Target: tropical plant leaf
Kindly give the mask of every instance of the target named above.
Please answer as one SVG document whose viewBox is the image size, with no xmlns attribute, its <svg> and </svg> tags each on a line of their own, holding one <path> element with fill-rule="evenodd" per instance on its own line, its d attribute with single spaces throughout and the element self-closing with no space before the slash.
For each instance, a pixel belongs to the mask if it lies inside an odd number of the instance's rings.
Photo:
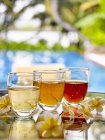
<svg viewBox="0 0 105 140">
<path fill-rule="evenodd" d="M 93 0 L 91 1 L 86 1 L 86 2 L 81 4 L 80 9 L 80 10 L 84 11 L 93 7 L 97 5 L 99 5 L 99 0 Z"/>
<path fill-rule="evenodd" d="M 96 13 L 89 15 L 79 20 L 75 25 L 77 28 L 84 28 L 84 27 L 93 25 L 97 20 L 101 19 L 105 19 L 105 13 Z"/>
<path fill-rule="evenodd" d="M 95 46 L 100 45 L 105 45 L 105 30 L 102 30 L 101 32 L 101 27 L 100 29 L 99 25 L 95 24 L 97 25 L 91 26 L 90 26 L 87 28 L 82 29 L 82 33 L 86 35 L 91 41 Z"/>
<path fill-rule="evenodd" d="M 69 22 L 72 23 L 75 21 L 75 16 L 72 11 L 71 11 L 67 8 L 66 7 L 62 7 L 61 11 L 62 15 L 62 16 L 64 20 Z"/>
<path fill-rule="evenodd" d="M 105 0 L 100 0 L 100 7 L 101 11 L 105 13 Z"/>
</svg>

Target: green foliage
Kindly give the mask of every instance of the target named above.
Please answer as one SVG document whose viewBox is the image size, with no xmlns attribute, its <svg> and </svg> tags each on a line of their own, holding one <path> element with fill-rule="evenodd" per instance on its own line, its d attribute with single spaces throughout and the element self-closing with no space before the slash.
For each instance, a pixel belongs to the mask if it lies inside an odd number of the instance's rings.
<svg viewBox="0 0 105 140">
<path fill-rule="evenodd" d="M 81 29 L 82 33 L 86 35 L 91 40 L 93 44 L 97 46 L 98 45 L 104 45 L 105 43 L 105 23 L 104 25 L 105 21 L 105 13 L 99 12 L 92 14 L 85 17 L 76 23 L 76 27 Z"/>
<path fill-rule="evenodd" d="M 101 45 L 105 45 L 105 25 L 104 27 L 103 23 L 97 24 L 99 23 L 92 25 L 93 26 L 89 26 L 86 28 L 82 29 L 82 31 L 87 37 L 91 39 L 92 43 L 96 46 Z"/>
<path fill-rule="evenodd" d="M 54 4 L 53 2 L 55 1 L 51 0 L 30 0 L 28 4 L 23 6 L 23 8 L 18 11 L 15 11 L 14 8 L 18 0 L 11 0 L 13 1 L 5 0 L 1 0 L 0 3 L 5 5 L 6 9 L 4 13 L 5 17 L 1 25 L 0 26 L 0 30 L 3 31 L 3 30 L 7 31 L 11 28 L 9 27 L 14 27 L 14 23 L 25 11 L 26 10 L 31 7 L 34 7 L 39 4 L 44 4 L 46 9 L 44 12 L 34 13 L 33 14 L 33 19 L 37 18 L 40 19 L 41 23 L 38 30 L 40 31 L 41 30 L 46 29 L 46 27 L 51 27 L 48 29 L 55 29 L 59 30 L 63 33 L 64 30 L 67 30 L 67 34 L 69 32 L 68 29 L 63 26 L 68 25 L 63 23 L 65 22 L 69 23 L 71 31 L 73 29 L 74 29 L 78 30 L 90 39 L 93 43 L 94 44 L 98 46 L 103 45 L 105 44 L 105 29 L 104 25 L 105 21 L 105 0 L 56 0 L 55 8 L 58 10 L 53 11 Z M 26 46 L 27 50 L 31 48 L 36 50 L 40 48 L 42 50 L 48 49 L 45 42 L 40 42 L 36 45 L 34 47 L 30 45 L 30 48 L 26 43 L 25 45 L 23 41 L 18 47 L 16 43 L 12 44 L 14 43 L 11 44 L 11 49 L 15 47 L 13 46 L 17 46 L 21 51 L 24 47 L 24 45 Z M 72 48 L 70 47 L 64 48 L 60 45 L 59 44 L 55 44 L 51 49 L 56 50 L 68 50 Z M 8 43 L 3 46 L 7 49 L 10 47 Z M 24 29 L 28 29 L 28 27 L 24 27 Z M 59 26 L 59 21 L 61 22 Z M 56 7 L 57 5 L 58 7 L 57 9 Z M 76 50 L 78 48 L 77 46 Z M 56 15 L 55 17 L 53 16 Z"/>
<path fill-rule="evenodd" d="M 81 1 L 75 0 L 76 1 L 70 0 L 66 0 L 66 3 L 64 0 L 60 0 L 62 1 L 59 1 L 59 14 L 60 14 L 62 19 L 67 22 L 73 24 L 75 24 L 73 23 L 77 20 L 77 16 L 79 12 L 79 8 L 81 3 Z"/>
<path fill-rule="evenodd" d="M 94 45 L 98 46 L 105 45 L 105 29 L 104 25 L 105 21 L 105 0 L 72 0 L 68 0 L 65 2 L 62 0 L 64 2 L 60 2 L 59 0 L 60 5 L 59 10 L 61 16 L 63 20 L 71 24 L 72 26 L 73 27 L 78 30 L 83 34 L 89 38 Z"/>
<path fill-rule="evenodd" d="M 105 23 L 104 25 L 105 21 L 105 0 L 100 0 L 98 4 L 98 8 L 95 9 L 97 10 L 93 10 L 90 15 L 87 10 L 87 14 L 79 19 L 75 24 L 76 29 L 77 28 L 85 35 L 90 39 L 95 46 L 98 46 L 105 45 Z M 93 9 L 93 7 L 88 8 L 91 9 Z M 86 13 L 86 11 L 83 12 Z"/>
<path fill-rule="evenodd" d="M 105 0 L 100 0 L 100 10 L 105 13 Z"/>
<path fill-rule="evenodd" d="M 43 50 L 47 49 L 46 44 L 43 42 L 39 42 L 39 43 L 35 45 L 29 44 L 25 42 L 19 42 L 21 43 L 13 42 L 0 41 L 0 50 L 28 50 L 26 51 L 35 50 Z"/>
<path fill-rule="evenodd" d="M 54 44 L 50 49 L 44 40 L 41 40 L 41 41 L 34 45 L 26 43 L 27 42 L 22 42 L 18 43 L 16 42 L 12 42 L 0 41 L 0 50 L 19 50 L 34 51 L 43 51 L 47 50 L 56 51 L 77 51 L 81 53 L 85 52 L 84 51 L 83 47 L 79 47 L 75 45 L 71 45 L 65 48 L 60 44 L 58 43 Z"/>
<path fill-rule="evenodd" d="M 75 25 L 77 28 L 85 28 L 86 26 L 86 28 L 92 25 L 96 24 L 100 22 L 99 20 L 105 20 L 105 13 L 95 13 L 90 15 L 89 15 L 85 17 L 78 21 Z"/>
</svg>

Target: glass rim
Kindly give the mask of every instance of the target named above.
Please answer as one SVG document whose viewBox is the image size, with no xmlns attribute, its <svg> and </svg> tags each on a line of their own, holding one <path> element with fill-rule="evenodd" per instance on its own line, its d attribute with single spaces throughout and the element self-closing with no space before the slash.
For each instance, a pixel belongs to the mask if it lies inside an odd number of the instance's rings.
<svg viewBox="0 0 105 140">
<path fill-rule="evenodd" d="M 50 74 L 50 73 L 54 74 L 58 72 L 59 73 L 65 73 L 65 70 L 61 70 L 60 69 L 56 70 L 34 70 L 33 73 L 39 73 Z"/>
<path fill-rule="evenodd" d="M 10 72 L 6 75 L 10 76 L 8 75 L 12 75 L 17 74 L 19 76 L 36 76 L 34 75 L 39 76 L 40 74 L 41 73 L 28 72 Z"/>
<path fill-rule="evenodd" d="M 65 72 L 65 70 L 70 71 L 68 70 L 75 71 L 89 71 L 91 70 L 87 67 L 66 67 L 64 68 L 60 68 L 60 70 L 64 70 Z"/>
</svg>

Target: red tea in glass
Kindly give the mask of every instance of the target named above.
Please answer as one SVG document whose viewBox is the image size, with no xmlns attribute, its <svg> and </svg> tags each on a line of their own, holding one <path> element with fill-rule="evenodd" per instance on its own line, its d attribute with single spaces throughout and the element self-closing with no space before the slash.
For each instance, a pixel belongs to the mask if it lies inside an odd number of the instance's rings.
<svg viewBox="0 0 105 140">
<path fill-rule="evenodd" d="M 88 86 L 88 82 L 80 80 L 70 80 L 65 82 L 64 97 L 65 100 L 70 103 L 79 103 L 80 102 L 85 98 Z"/>
</svg>

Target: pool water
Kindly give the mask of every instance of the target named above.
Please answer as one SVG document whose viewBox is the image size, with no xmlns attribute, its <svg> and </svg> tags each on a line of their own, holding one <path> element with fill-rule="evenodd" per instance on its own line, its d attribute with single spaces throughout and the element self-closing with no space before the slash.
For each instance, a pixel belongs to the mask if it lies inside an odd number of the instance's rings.
<svg viewBox="0 0 105 140">
<path fill-rule="evenodd" d="M 88 60 L 84 57 L 78 53 L 76 52 L 60 52 L 40 51 L 31 52 L 23 51 L 3 51 L 1 52 L 0 53 L 0 89 L 5 89 L 7 88 L 6 83 L 7 73 L 12 71 L 12 66 L 15 65 L 21 66 L 25 65 L 26 66 L 36 64 L 47 64 L 51 63 L 53 64 L 58 63 L 63 64 L 67 67 L 74 67 L 72 66 L 79 67 L 77 66 L 81 67 L 84 66 L 90 68 L 90 79 L 89 88 L 88 90 L 93 92 L 105 92 L 105 68 L 104 68 L 89 60 Z"/>
</svg>

